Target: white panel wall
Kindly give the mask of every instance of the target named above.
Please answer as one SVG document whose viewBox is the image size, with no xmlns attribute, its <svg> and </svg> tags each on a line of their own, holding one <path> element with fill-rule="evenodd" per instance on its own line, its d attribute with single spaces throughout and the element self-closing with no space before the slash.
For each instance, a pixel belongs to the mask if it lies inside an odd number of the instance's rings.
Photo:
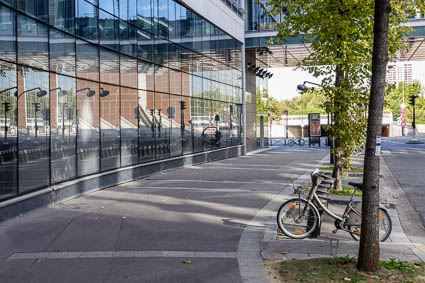
<svg viewBox="0 0 425 283">
<path fill-rule="evenodd" d="M 215 25 L 241 42 L 244 42 L 244 24 L 243 20 L 220 0 L 179 0 L 208 20 Z"/>
</svg>

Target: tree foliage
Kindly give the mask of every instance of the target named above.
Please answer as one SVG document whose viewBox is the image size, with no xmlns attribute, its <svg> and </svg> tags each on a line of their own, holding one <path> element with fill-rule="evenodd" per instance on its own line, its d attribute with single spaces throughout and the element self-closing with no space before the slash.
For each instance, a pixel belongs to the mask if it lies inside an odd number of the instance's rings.
<svg viewBox="0 0 425 283">
<path fill-rule="evenodd" d="M 276 38 L 270 40 L 269 44 L 282 44 L 289 38 L 300 38 L 303 43 L 310 44 L 311 53 L 307 57 L 300 61 L 298 67 L 308 71 L 316 77 L 324 77 L 322 84 L 326 100 L 323 106 L 330 110 L 335 122 L 332 129 L 336 145 L 334 152 L 337 159 L 336 164 L 337 180 L 344 169 L 348 169 L 350 164 L 350 157 L 364 141 L 366 124 L 366 120 L 363 114 L 369 100 L 373 41 L 374 7 L 374 0 L 269 0 L 264 2 L 263 6 L 267 12 L 276 16 L 284 12 L 285 18 L 277 25 L 278 31 Z M 390 17 L 389 38 L 389 59 L 396 59 L 396 51 L 408 48 L 403 39 L 412 29 L 402 24 L 408 20 L 408 14 L 415 11 L 413 0 L 405 1 L 391 0 L 392 12 Z M 418 5 L 420 1 L 415 1 Z"/>
<path fill-rule="evenodd" d="M 406 123 L 412 123 L 413 119 L 413 106 L 408 104 L 408 97 L 412 95 L 417 95 L 421 96 L 416 100 L 416 124 L 425 124 L 425 99 L 422 93 L 423 89 L 422 85 L 418 82 L 411 83 L 401 82 L 397 85 L 390 85 L 387 89 L 385 97 L 385 102 L 384 109 L 393 113 L 394 120 L 401 116 L 401 108 L 400 106 L 403 102 L 403 92 L 404 94 L 404 102 L 406 105 Z"/>
</svg>

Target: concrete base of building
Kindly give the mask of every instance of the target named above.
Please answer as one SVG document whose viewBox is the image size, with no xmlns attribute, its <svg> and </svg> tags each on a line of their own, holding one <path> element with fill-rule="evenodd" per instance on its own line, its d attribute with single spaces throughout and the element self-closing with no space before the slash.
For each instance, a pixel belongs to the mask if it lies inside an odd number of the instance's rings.
<svg viewBox="0 0 425 283">
<path fill-rule="evenodd" d="M 245 155 L 246 151 L 243 145 L 219 149 L 188 155 L 131 166 L 88 176 L 54 185 L 38 191 L 11 199 L 0 203 L 0 223 L 6 222 L 36 209 L 50 205 L 60 203 L 73 198 L 107 188 L 113 186 L 142 178 L 158 173 L 194 165 Z"/>
</svg>

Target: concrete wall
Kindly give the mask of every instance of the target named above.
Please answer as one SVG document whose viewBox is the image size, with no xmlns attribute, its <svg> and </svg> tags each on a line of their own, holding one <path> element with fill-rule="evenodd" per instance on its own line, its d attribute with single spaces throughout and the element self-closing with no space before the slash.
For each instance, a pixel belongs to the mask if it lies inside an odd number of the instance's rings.
<svg viewBox="0 0 425 283">
<path fill-rule="evenodd" d="M 221 1 L 217 0 L 179 0 L 183 3 L 204 17 L 208 20 L 216 25 L 236 39 L 241 42 L 244 42 L 245 35 L 244 26 L 244 20 L 235 13 L 227 6 Z"/>
<path fill-rule="evenodd" d="M 257 149 L 257 135 L 256 122 L 257 118 L 256 115 L 256 77 L 254 73 L 250 72 L 246 72 L 246 129 L 247 133 L 246 148 L 247 152 L 252 151 Z M 255 53 L 250 52 L 246 52 L 246 62 L 255 62 Z"/>
</svg>

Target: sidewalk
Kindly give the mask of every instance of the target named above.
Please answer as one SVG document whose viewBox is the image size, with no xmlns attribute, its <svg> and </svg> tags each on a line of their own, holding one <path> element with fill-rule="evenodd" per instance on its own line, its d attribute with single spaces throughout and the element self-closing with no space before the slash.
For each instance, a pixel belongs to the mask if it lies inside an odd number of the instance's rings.
<svg viewBox="0 0 425 283">
<path fill-rule="evenodd" d="M 344 231 L 333 236 L 331 222 L 324 223 L 321 240 L 291 240 L 278 237 L 275 216 L 280 204 L 292 194 L 294 182 L 309 181 L 311 171 L 318 167 L 328 166 L 328 148 L 282 147 L 244 156 L 167 172 L 93 193 L 56 205 L 37 210 L 0 226 L 0 282 L 73 282 L 215 282 L 268 282 L 262 259 L 279 258 L 284 259 L 329 256 L 330 237 L 339 239 L 338 255 L 357 254 L 357 243 Z M 403 230 L 394 225 L 391 242 L 382 245 L 383 257 L 394 256 L 403 259 L 419 259 L 421 247 L 403 240 Z M 395 225 L 397 218 L 396 211 L 390 211 Z"/>
</svg>

